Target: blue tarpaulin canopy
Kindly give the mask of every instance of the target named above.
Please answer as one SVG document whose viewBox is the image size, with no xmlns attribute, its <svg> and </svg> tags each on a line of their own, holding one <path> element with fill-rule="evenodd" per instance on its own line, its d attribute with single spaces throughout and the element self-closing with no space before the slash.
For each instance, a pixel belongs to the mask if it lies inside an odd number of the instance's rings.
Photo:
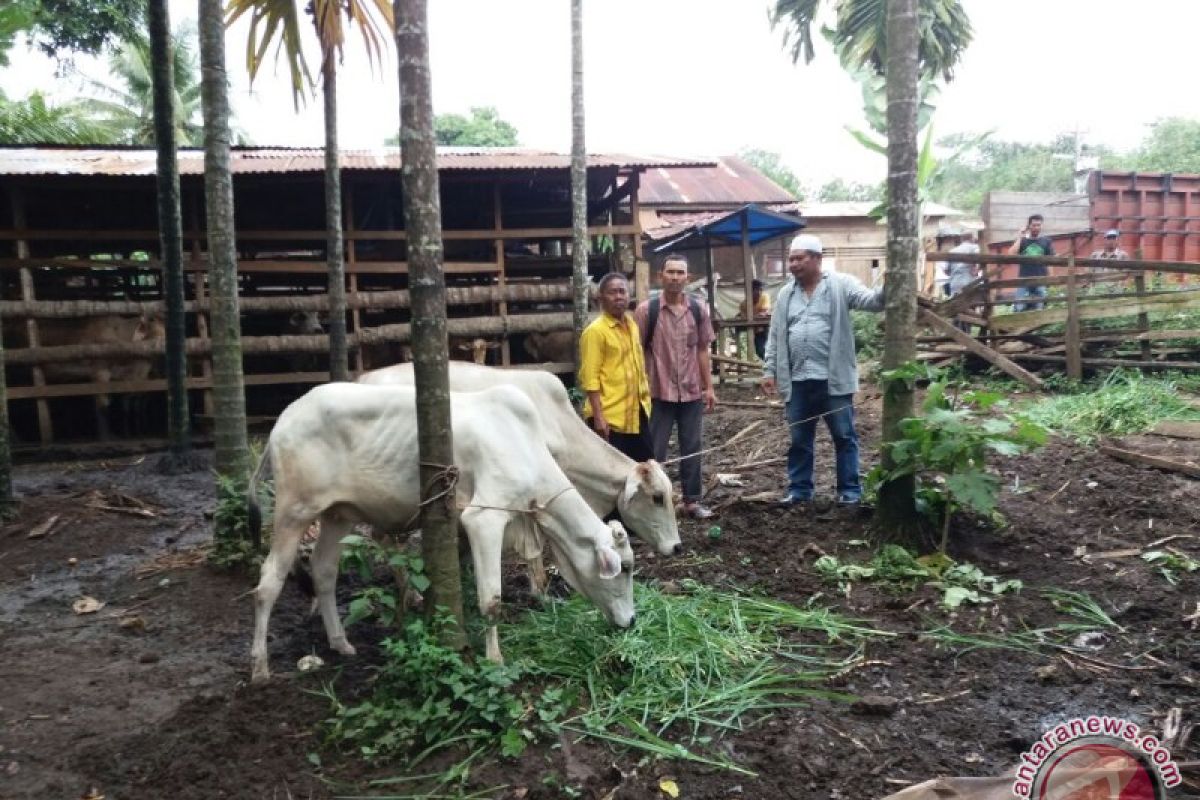
<svg viewBox="0 0 1200 800">
<path fill-rule="evenodd" d="M 755 204 L 748 204 L 737 210 L 712 217 L 692 225 L 683 232 L 653 249 L 657 253 L 688 249 L 705 248 L 712 244 L 723 245 L 741 245 L 744 229 L 748 245 L 753 246 L 798 231 L 807 224 L 802 218 L 772 211 Z"/>
</svg>

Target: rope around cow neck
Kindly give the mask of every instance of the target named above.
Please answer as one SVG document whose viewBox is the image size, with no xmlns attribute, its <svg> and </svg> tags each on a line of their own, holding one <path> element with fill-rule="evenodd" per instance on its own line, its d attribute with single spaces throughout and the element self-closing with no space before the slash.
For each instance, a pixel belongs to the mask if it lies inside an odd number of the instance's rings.
<svg viewBox="0 0 1200 800">
<path fill-rule="evenodd" d="M 422 461 L 419 466 L 433 468 L 438 470 L 425 485 L 422 490 L 423 495 L 431 491 L 435 484 L 440 481 L 444 484 L 437 492 L 419 502 L 416 510 L 403 527 L 407 530 L 417 521 L 423 508 L 445 497 L 455 490 L 461 473 L 457 465 L 445 465 Z M 471 508 L 494 510 L 533 515 L 546 511 L 551 504 L 568 491 L 576 490 L 573 484 L 568 484 L 553 494 L 543 503 L 538 503 L 537 499 L 531 500 L 528 508 L 515 508 L 477 503 L 468 503 L 457 506 L 459 511 Z"/>
</svg>

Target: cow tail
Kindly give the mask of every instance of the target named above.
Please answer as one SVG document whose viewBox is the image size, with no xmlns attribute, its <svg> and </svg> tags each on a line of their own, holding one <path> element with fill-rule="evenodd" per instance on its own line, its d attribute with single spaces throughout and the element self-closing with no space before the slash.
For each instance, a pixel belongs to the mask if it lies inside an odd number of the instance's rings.
<svg viewBox="0 0 1200 800">
<path fill-rule="evenodd" d="M 256 468 L 249 481 L 247 491 L 247 527 L 255 550 L 261 549 L 262 514 L 257 492 L 257 487 L 264 474 L 264 470 L 269 466 L 271 449 L 269 440 Z"/>
</svg>

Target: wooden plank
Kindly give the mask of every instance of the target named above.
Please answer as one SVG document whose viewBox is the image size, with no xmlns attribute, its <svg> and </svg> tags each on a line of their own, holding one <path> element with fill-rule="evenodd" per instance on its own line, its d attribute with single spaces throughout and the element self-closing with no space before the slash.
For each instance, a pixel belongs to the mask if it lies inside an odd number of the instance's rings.
<svg viewBox="0 0 1200 800">
<path fill-rule="evenodd" d="M 23 239 L 30 241 L 145 241 L 149 245 L 158 240 L 158 230 L 96 230 L 92 229 L 28 230 L 21 226 L 11 230 L 0 230 L 0 241 Z M 548 228 L 495 229 L 455 230 L 443 230 L 443 239 L 460 241 L 501 239 L 530 239 L 553 238 L 570 239 L 572 228 Z M 238 243 L 269 241 L 296 242 L 324 242 L 326 234 L 323 230 L 239 230 L 237 234 Z M 352 232 L 353 238 L 360 241 L 406 240 L 406 232 L 402 230 L 361 230 Z M 640 234 L 640 227 L 636 224 L 609 224 L 589 227 L 589 235 L 601 235 Z M 184 235 L 192 239 L 204 235 L 193 232 Z"/>
<path fill-rule="evenodd" d="M 74 384 L 53 384 L 42 387 L 10 387 L 8 393 L 9 400 L 82 396 L 105 394 L 145 393 L 166 392 L 166 379 L 148 379 L 140 381 Z M 305 372 L 307 373 L 250 374 L 244 375 L 244 384 L 248 386 L 292 384 L 324 383 L 330 380 L 328 372 Z M 196 389 L 211 390 L 213 383 L 211 376 L 189 376 L 186 381 L 186 387 L 190 390 Z"/>
<path fill-rule="evenodd" d="M 1066 290 L 1067 298 L 1067 315 L 1065 337 L 1066 370 L 1068 378 L 1079 382 L 1083 378 L 1081 359 L 1080 325 L 1074 256 L 1071 254 L 1068 269 L 1068 281 Z"/>
<path fill-rule="evenodd" d="M 1032 389 L 1039 390 L 1043 388 L 1042 381 L 1003 355 L 978 341 L 927 309 L 918 309 L 919 321 L 950 337 L 956 342 L 964 346 L 972 353 L 979 356 Z"/>
<path fill-rule="evenodd" d="M 1145 466 L 1183 474 L 1193 478 L 1200 478 L 1200 466 L 1189 462 L 1179 462 L 1160 457 L 1101 444 L 1097 448 L 1100 452 L 1123 462 L 1139 466 Z"/>
<path fill-rule="evenodd" d="M 1114 358 L 1086 357 L 1081 359 L 1083 366 L 1118 367 L 1132 367 L 1142 369 L 1167 369 L 1196 370 L 1200 369 L 1200 362 L 1168 361 L 1148 361 Z M 1065 356 L 1045 355 L 1033 353 L 1014 353 L 1009 355 L 1013 360 L 1051 363 L 1065 363 Z"/>
<path fill-rule="evenodd" d="M 1200 274 L 1200 263 L 1192 262 L 1160 261 L 1150 261 L 1137 258 L 1117 261 L 1109 259 L 1076 259 L 1077 267 L 1113 271 L 1120 270 L 1162 272 L 1180 274 Z M 953 261 L 982 264 L 1025 264 L 1055 266 L 1067 266 L 1066 256 L 1024 256 L 1005 254 L 982 253 L 976 254 L 958 253 L 954 254 L 931 252 L 926 254 L 927 259 L 939 261 Z"/>
<path fill-rule="evenodd" d="M 1142 313 L 1180 312 L 1200 308 L 1200 290 L 1188 290 L 1140 298 L 1131 295 L 1127 300 L 1109 300 L 1101 302 L 1079 302 L 1080 321 L 1134 315 Z M 1031 330 L 1042 326 L 1066 321 L 1067 313 L 1065 307 L 1030 311 L 1016 312 L 992 316 L 992 325 L 1001 330 Z"/>
<path fill-rule="evenodd" d="M 57 300 L 53 301 L 0 301 L 0 313 L 7 317 L 70 318 L 115 314 L 127 316 L 160 313 L 165 311 L 163 301 L 119 301 Z M 508 301 L 541 302 L 569 299 L 571 290 L 569 281 L 546 281 L 505 285 L 447 287 L 446 305 L 470 305 Z M 276 296 L 243 296 L 239 298 L 239 309 L 243 312 L 327 311 L 329 306 L 327 294 L 309 294 Z M 347 299 L 347 309 L 358 310 L 408 308 L 410 304 L 409 290 L 384 290 L 371 292 L 357 292 Z M 208 311 L 210 304 L 206 297 L 185 303 L 185 310 L 190 313 Z"/>
<path fill-rule="evenodd" d="M 1148 433 L 1173 438 L 1200 440 L 1200 422 L 1178 421 L 1163 421 L 1154 426 Z"/>
</svg>

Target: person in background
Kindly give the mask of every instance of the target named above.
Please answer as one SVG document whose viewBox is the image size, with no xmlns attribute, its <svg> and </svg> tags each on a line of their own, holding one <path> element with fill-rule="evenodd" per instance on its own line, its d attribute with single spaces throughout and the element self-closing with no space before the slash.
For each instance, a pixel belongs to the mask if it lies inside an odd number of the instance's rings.
<svg viewBox="0 0 1200 800">
<path fill-rule="evenodd" d="M 815 434 L 819 415 L 824 417 L 836 450 L 837 502 L 848 505 L 859 504 L 862 492 L 859 468 L 858 438 L 854 425 L 853 397 L 858 387 L 857 363 L 850 309 L 880 312 L 884 307 L 884 288 L 867 289 L 855 277 L 822 269 L 822 243 L 815 235 L 801 234 L 791 242 L 788 263 L 792 278 L 777 295 L 768 335 L 762 386 L 769 395 L 778 392 L 786 403 L 791 442 L 788 454 L 788 492 L 779 504 L 789 506 L 812 501 L 814 494 L 813 474 Z"/>
<path fill-rule="evenodd" d="M 952 296 L 961 292 L 965 286 L 977 279 L 979 275 L 979 265 L 971 263 L 950 261 L 948 265 L 948 294 Z M 977 254 L 981 251 L 975 239 L 975 234 L 969 230 L 962 234 L 960 243 L 951 248 L 950 253 Z"/>
<path fill-rule="evenodd" d="M 1042 235 L 1042 230 L 1044 219 L 1041 214 L 1034 214 L 1028 217 L 1026 228 L 1018 233 L 1008 251 L 1009 254 L 1028 256 L 1045 256 L 1054 255 L 1053 245 L 1050 237 Z M 1043 308 L 1047 290 L 1044 285 L 1029 285 L 1016 288 L 1013 312 L 1028 310 L 1039 310 Z M 1043 264 L 1021 264 L 1018 273 L 1020 278 L 1029 278 L 1044 277 L 1048 275 L 1048 267 Z"/>
<path fill-rule="evenodd" d="M 636 322 L 628 312 L 629 288 L 626 276 L 613 271 L 600 279 L 598 291 L 602 313 L 585 328 L 580 339 L 579 386 L 588 399 L 583 413 L 598 434 L 623 453 L 636 461 L 646 461 L 652 458 L 648 422 L 651 406 L 640 333 Z"/>
<path fill-rule="evenodd" d="M 1120 234 L 1117 229 L 1109 229 L 1105 234 L 1103 249 L 1094 250 L 1089 258 L 1096 259 L 1125 260 L 1129 260 L 1129 254 L 1119 247 L 1119 238 Z"/>
<path fill-rule="evenodd" d="M 747 312 L 744 298 L 739 305 L 739 317 L 749 320 L 754 319 L 770 319 L 771 307 L 769 296 L 765 293 L 763 280 L 753 278 L 751 299 L 754 310 L 753 318 Z M 753 338 L 756 356 L 760 359 L 764 358 L 767 335 L 767 327 L 758 327 L 753 329 Z"/>
<path fill-rule="evenodd" d="M 672 431 L 677 428 L 681 459 L 679 472 L 682 486 L 683 513 L 695 519 L 707 519 L 714 513 L 701 503 L 704 492 L 702 473 L 703 415 L 713 410 L 715 403 L 710 353 L 710 347 L 715 338 L 707 306 L 685 291 L 689 278 L 688 264 L 684 256 L 673 253 L 663 264 L 659 275 L 662 293 L 639 304 L 634 314 L 644 349 L 651 395 L 650 434 L 653 457 L 661 462 L 666 461 Z"/>
</svg>

